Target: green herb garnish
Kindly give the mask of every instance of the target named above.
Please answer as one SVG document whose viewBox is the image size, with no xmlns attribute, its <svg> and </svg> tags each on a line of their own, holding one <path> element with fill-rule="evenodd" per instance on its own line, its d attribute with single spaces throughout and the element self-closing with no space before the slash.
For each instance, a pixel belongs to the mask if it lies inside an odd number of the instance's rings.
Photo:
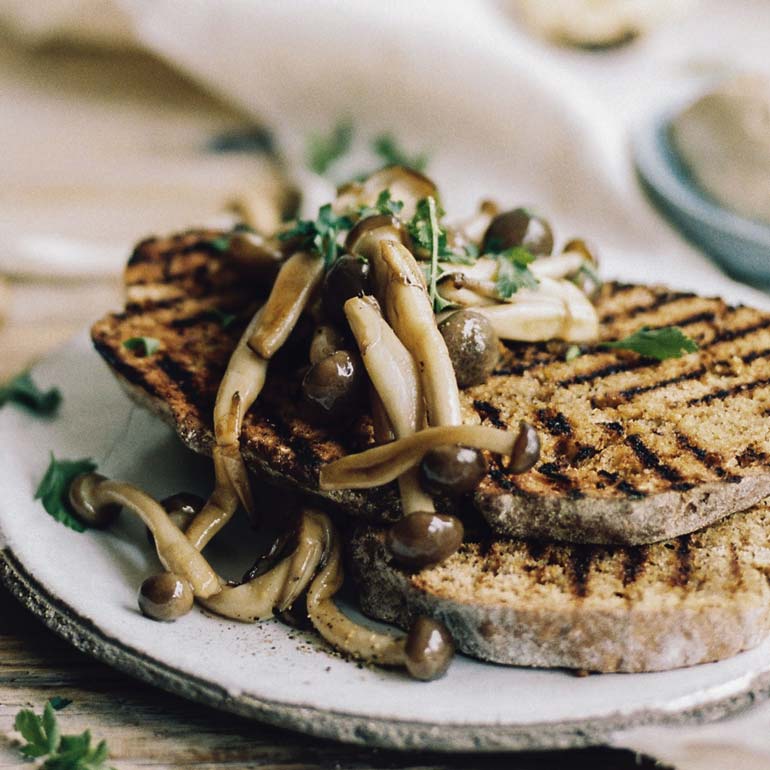
<svg viewBox="0 0 770 770">
<path fill-rule="evenodd" d="M 230 233 L 225 235 L 222 235 L 208 241 L 208 245 L 215 250 L 221 253 L 227 252 L 230 249 L 231 237 Z"/>
<path fill-rule="evenodd" d="M 601 343 L 600 347 L 633 351 L 645 357 L 652 358 L 662 361 L 671 358 L 678 358 L 698 350 L 698 344 L 684 333 L 679 327 L 673 326 L 654 329 L 643 327 L 632 334 L 620 340 Z"/>
<path fill-rule="evenodd" d="M 363 219 L 372 216 L 380 215 L 399 216 L 403 208 L 404 202 L 393 200 L 389 189 L 385 189 L 380 192 L 374 206 L 360 206 L 354 213 L 358 219 Z"/>
<path fill-rule="evenodd" d="M 72 704 L 72 700 L 59 696 L 54 696 L 48 701 L 56 712 L 63 709 Z"/>
<path fill-rule="evenodd" d="M 159 349 L 160 341 L 153 337 L 143 337 L 134 337 L 127 339 L 122 343 L 124 347 L 130 350 L 140 357 L 144 357 L 152 355 Z"/>
<path fill-rule="evenodd" d="M 57 460 L 52 453 L 49 466 L 36 491 L 34 499 L 40 499 L 45 510 L 56 520 L 78 532 L 84 532 L 87 527 L 74 513 L 71 508 L 68 497 L 70 484 L 78 475 L 96 470 L 96 464 L 89 458 L 85 458 L 77 460 Z"/>
<path fill-rule="evenodd" d="M 309 168 L 317 174 L 324 174 L 332 164 L 349 151 L 353 136 L 353 123 L 349 120 L 340 120 L 332 129 L 328 135 L 313 134 L 309 137 L 306 150 L 306 161 Z"/>
<path fill-rule="evenodd" d="M 520 289 L 525 288 L 533 289 L 537 288 L 538 283 L 537 279 L 527 266 L 536 259 L 530 252 L 522 247 L 515 247 L 506 250 L 497 255 L 498 266 L 496 284 L 496 290 L 501 299 L 508 299 Z"/>
<path fill-rule="evenodd" d="M 226 330 L 234 323 L 237 317 L 235 314 L 228 313 L 218 308 L 211 308 L 208 313 L 211 318 L 219 323 L 222 329 Z"/>
<path fill-rule="evenodd" d="M 53 699 L 46 703 L 42 716 L 37 716 L 32 710 L 22 710 L 16 715 L 14 727 L 22 736 L 26 742 L 20 749 L 20 753 L 27 759 L 45 759 L 37 766 L 45 770 L 109 770 L 107 763 L 109 753 L 105 740 L 92 748 L 90 730 L 78 735 L 62 735 L 56 716 L 56 707 Z"/>
<path fill-rule="evenodd" d="M 43 391 L 34 383 L 29 372 L 20 374 L 4 385 L 0 387 L 0 407 L 9 402 L 18 404 L 37 414 L 49 416 L 55 414 L 61 402 L 61 393 L 56 387 Z"/>
<path fill-rule="evenodd" d="M 298 220 L 292 229 L 282 232 L 279 236 L 280 240 L 298 239 L 299 247 L 314 251 L 323 257 L 327 269 L 336 261 L 338 253 L 337 236 L 342 231 L 348 229 L 353 225 L 350 218 L 346 216 L 338 216 L 333 213 L 331 204 L 326 204 L 319 209 L 317 220 Z"/>
<path fill-rule="evenodd" d="M 427 280 L 430 299 L 435 313 L 439 313 L 453 304 L 439 295 L 436 284 L 441 276 L 441 268 L 439 264 L 439 258 L 442 246 L 446 250 L 446 236 L 439 224 L 439 210 L 435 198 L 430 196 L 418 203 L 416 214 L 410 225 L 410 232 L 414 231 L 415 236 L 423 247 L 430 249 L 430 272 Z"/>
<path fill-rule="evenodd" d="M 575 345 L 570 345 L 567 349 L 565 355 L 565 362 L 570 362 L 583 354 L 579 346 Z"/>
<path fill-rule="evenodd" d="M 424 152 L 416 155 L 410 155 L 401 148 L 392 134 L 388 133 L 384 133 L 376 137 L 372 142 L 372 149 L 386 165 L 398 165 L 405 166 L 420 172 L 424 171 L 428 162 L 428 157 Z"/>
</svg>

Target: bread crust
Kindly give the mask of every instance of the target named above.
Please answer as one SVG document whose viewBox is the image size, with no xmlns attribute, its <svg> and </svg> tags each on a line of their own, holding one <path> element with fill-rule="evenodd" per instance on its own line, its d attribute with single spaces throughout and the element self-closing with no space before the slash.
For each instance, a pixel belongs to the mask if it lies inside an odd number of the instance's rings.
<svg viewBox="0 0 770 770">
<path fill-rule="evenodd" d="M 534 546 L 525 542 L 470 544 L 442 565 L 412 575 L 395 565 L 383 543 L 383 530 L 360 528 L 349 543 L 350 568 L 359 592 L 360 606 L 368 616 L 407 628 L 418 614 L 442 619 L 462 653 L 499 664 L 538 667 L 561 667 L 598 672 L 637 672 L 660 671 L 724 659 L 761 643 L 770 631 L 770 591 L 767 578 L 770 567 L 770 514 L 765 502 L 692 536 L 640 548 L 600 548 L 588 546 Z"/>
</svg>

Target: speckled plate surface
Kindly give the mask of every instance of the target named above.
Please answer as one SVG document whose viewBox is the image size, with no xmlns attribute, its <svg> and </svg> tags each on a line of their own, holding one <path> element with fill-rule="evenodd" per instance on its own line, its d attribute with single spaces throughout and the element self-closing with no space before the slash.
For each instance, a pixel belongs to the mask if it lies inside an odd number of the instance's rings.
<svg viewBox="0 0 770 770">
<path fill-rule="evenodd" d="M 444 679 L 428 684 L 413 682 L 398 672 L 361 668 L 329 653 L 311 634 L 303 635 L 272 621 L 258 626 L 232 623 L 195 611 L 174 624 L 156 624 L 139 615 L 134 598 L 141 579 L 159 569 L 141 525 L 126 515 L 108 532 L 75 533 L 52 520 L 32 497 L 52 451 L 61 458 L 93 457 L 106 475 L 138 483 L 160 497 L 182 489 L 204 492 L 211 479 L 208 464 L 184 450 L 170 431 L 128 401 L 83 336 L 36 368 L 35 376 L 41 385 L 59 385 L 65 398 L 58 419 L 45 421 L 8 406 L 0 412 L 0 444 L 4 448 L 0 472 L 0 571 L 8 588 L 51 628 L 88 653 L 136 677 L 189 698 L 271 723 L 340 740 L 401 748 L 476 751 L 569 747 L 605 742 L 625 726 L 661 721 L 702 720 L 722 715 L 770 688 L 770 643 L 724 662 L 666 673 L 577 677 L 567 672 L 516 669 L 484 664 L 460 656 Z M 225 575 L 238 575 L 248 559 L 249 530 L 234 523 L 232 530 L 211 546 L 211 558 Z"/>
</svg>

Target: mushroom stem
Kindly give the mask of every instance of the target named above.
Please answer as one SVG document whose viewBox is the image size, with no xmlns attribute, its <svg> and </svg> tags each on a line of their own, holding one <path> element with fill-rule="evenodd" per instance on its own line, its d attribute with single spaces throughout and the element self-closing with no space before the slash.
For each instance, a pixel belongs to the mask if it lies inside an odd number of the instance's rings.
<svg viewBox="0 0 770 770">
<path fill-rule="evenodd" d="M 357 454 L 349 455 L 326 465 L 321 469 L 319 483 L 321 490 L 348 489 L 365 489 L 389 483 L 420 462 L 427 451 L 440 446 L 457 444 L 478 449 L 485 449 L 493 453 L 513 458 L 519 450 L 524 451 L 524 447 L 516 444 L 521 434 L 529 434 L 530 429 L 525 422 L 518 433 L 479 425 L 467 425 L 432 427 L 382 446 L 378 446 Z M 537 459 L 537 451 L 528 451 L 530 462 L 525 466 L 519 466 L 517 472 L 528 470 Z"/>
<path fill-rule="evenodd" d="M 399 339 L 411 354 L 418 368 L 427 407 L 429 425 L 459 425 L 462 421 L 459 395 L 455 375 L 445 342 L 437 327 L 433 309 L 422 279 L 422 274 L 413 256 L 402 244 L 389 241 L 380 244 L 379 254 L 374 263 L 376 280 L 385 297 L 385 315 Z"/>
<path fill-rule="evenodd" d="M 384 319 L 372 298 L 364 297 L 349 299 L 345 305 L 345 314 L 357 343 L 372 384 L 392 426 L 396 438 L 405 438 L 423 427 L 425 416 L 419 377 L 413 358 Z M 404 516 L 416 511 L 435 511 L 433 499 L 422 490 L 417 475 L 417 470 L 412 468 L 398 479 L 402 509 Z"/>
<path fill-rule="evenodd" d="M 318 632 L 329 644 L 357 658 L 382 665 L 401 666 L 406 663 L 405 648 L 406 637 L 373 631 L 353 621 L 340 611 L 333 599 L 343 582 L 344 577 L 341 562 L 341 550 L 338 538 L 328 519 L 322 514 L 314 512 L 314 515 L 326 521 L 326 531 L 330 546 L 326 563 L 311 583 L 307 596 L 307 611 L 311 621 Z"/>
<path fill-rule="evenodd" d="M 303 251 L 299 251 L 292 255 L 281 267 L 269 297 L 263 309 L 263 315 L 250 337 L 248 344 L 253 351 L 264 359 L 270 359 L 285 342 L 321 281 L 324 273 L 324 259 L 320 255 Z"/>
<path fill-rule="evenodd" d="M 183 577 L 190 585 L 196 597 L 207 598 L 220 591 L 221 585 L 219 577 L 206 560 L 172 521 L 159 503 L 141 490 L 131 484 L 100 478 L 94 484 L 89 486 L 89 501 L 96 508 L 111 504 L 117 504 L 129 510 L 139 517 L 151 531 L 160 561 L 167 570 Z"/>
</svg>

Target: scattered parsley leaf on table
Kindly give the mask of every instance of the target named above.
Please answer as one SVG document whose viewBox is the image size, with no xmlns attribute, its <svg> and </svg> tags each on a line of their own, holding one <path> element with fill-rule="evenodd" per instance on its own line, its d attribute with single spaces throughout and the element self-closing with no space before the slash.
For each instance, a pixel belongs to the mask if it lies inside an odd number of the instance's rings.
<svg viewBox="0 0 770 770">
<path fill-rule="evenodd" d="M 122 344 L 126 348 L 130 350 L 140 357 L 145 357 L 153 355 L 160 348 L 160 342 L 157 338 L 142 336 L 140 337 L 134 337 L 124 340 Z"/>
<path fill-rule="evenodd" d="M 498 268 L 497 272 L 496 287 L 497 292 L 501 298 L 508 299 L 520 289 L 525 288 L 535 289 L 538 284 L 537 279 L 527 266 L 536 259 L 529 251 L 522 247 L 515 247 L 505 250 L 497 255 Z"/>
<path fill-rule="evenodd" d="M 34 500 L 40 499 L 46 511 L 56 520 L 76 531 L 83 532 L 87 529 L 86 525 L 76 516 L 71 509 L 68 498 L 69 487 L 74 478 L 83 473 L 93 472 L 97 466 L 92 460 L 87 458 L 76 460 L 57 460 L 51 452 L 51 458 L 49 466 L 36 491 Z"/>
<path fill-rule="evenodd" d="M 61 402 L 61 393 L 56 387 L 43 391 L 34 383 L 29 372 L 25 372 L 10 380 L 7 384 L 0 386 L 0 407 L 9 402 L 18 404 L 37 414 L 49 416 L 55 414 Z"/>
<path fill-rule="evenodd" d="M 46 703 L 42 716 L 37 716 L 32 710 L 22 710 L 16 715 L 14 727 L 26 742 L 20 749 L 20 753 L 27 759 L 45 759 L 39 766 L 43 770 L 111 770 L 106 763 L 108 759 L 108 750 L 105 740 L 92 748 L 90 730 L 78 735 L 62 735 L 56 716 L 56 707 L 53 699 Z"/>
<path fill-rule="evenodd" d="M 306 159 L 308 167 L 315 173 L 322 175 L 327 171 L 332 164 L 349 151 L 353 136 L 353 123 L 349 120 L 341 120 L 336 124 L 328 135 L 313 134 L 308 139 L 306 151 Z"/>
<path fill-rule="evenodd" d="M 643 327 L 632 334 L 620 340 L 601 343 L 600 347 L 633 351 L 645 357 L 652 358 L 662 361 L 671 358 L 678 358 L 688 353 L 696 352 L 698 348 L 697 343 L 683 332 L 679 327 L 673 326 L 654 329 Z"/>
<path fill-rule="evenodd" d="M 384 133 L 377 136 L 372 142 L 372 149 L 386 165 L 398 165 L 405 166 L 420 172 L 424 171 L 428 162 L 428 156 L 424 153 L 420 153 L 416 155 L 410 155 L 401 148 L 393 135 L 389 133 Z"/>
</svg>

